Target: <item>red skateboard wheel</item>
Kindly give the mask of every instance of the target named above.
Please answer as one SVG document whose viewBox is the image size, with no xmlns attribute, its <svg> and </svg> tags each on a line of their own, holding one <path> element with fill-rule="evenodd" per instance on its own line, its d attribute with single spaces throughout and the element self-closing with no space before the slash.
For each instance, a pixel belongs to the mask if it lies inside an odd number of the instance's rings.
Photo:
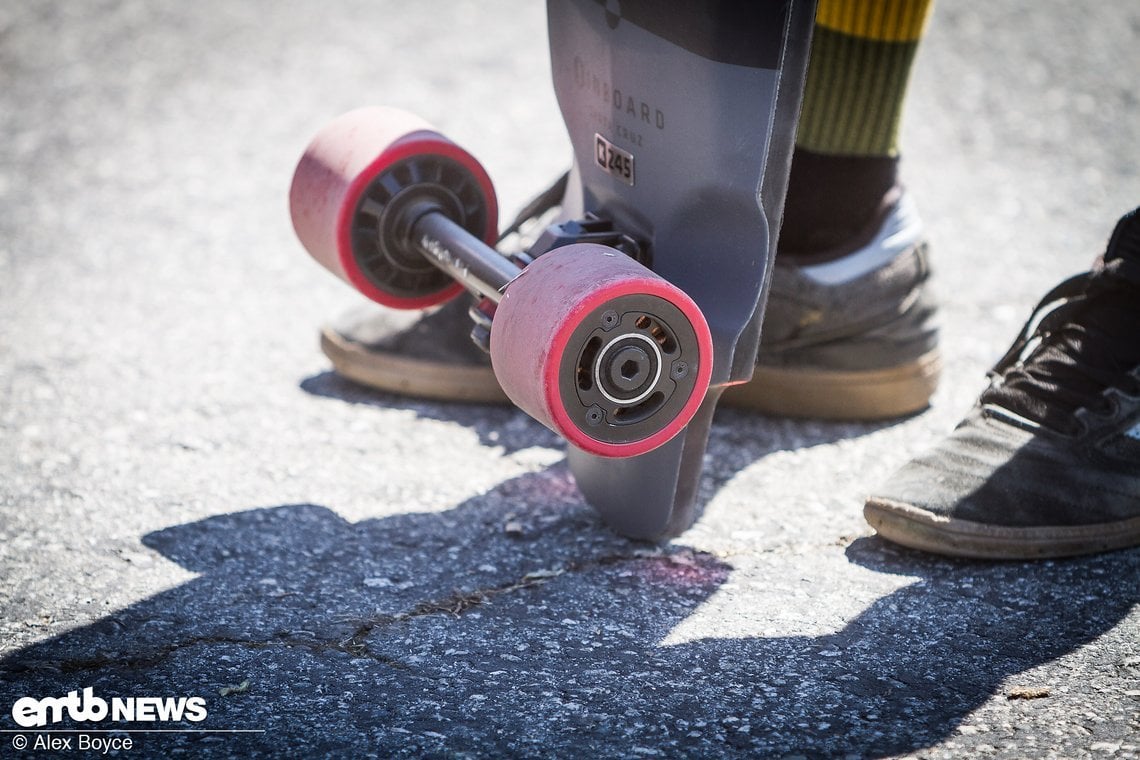
<svg viewBox="0 0 1140 760">
<path fill-rule="evenodd" d="M 481 165 L 465 151 L 432 129 L 429 124 L 413 114 L 395 108 L 373 107 L 347 112 L 326 125 L 306 148 L 293 177 L 289 199 L 293 226 L 304 247 L 317 261 L 372 300 L 400 309 L 424 308 L 449 300 L 464 289 L 400 238 L 398 209 L 414 198 L 437 204 L 449 217 L 492 246 L 497 236 L 497 204 L 492 183 Z"/>
<path fill-rule="evenodd" d="M 631 457 L 648 452 L 671 440 L 688 424 L 702 402 L 711 380 L 713 350 L 709 328 L 699 308 L 683 291 L 625 255 L 607 246 L 575 243 L 537 257 L 506 289 L 492 322 L 490 346 L 494 373 L 508 396 L 517 406 L 582 450 L 602 457 Z"/>
</svg>

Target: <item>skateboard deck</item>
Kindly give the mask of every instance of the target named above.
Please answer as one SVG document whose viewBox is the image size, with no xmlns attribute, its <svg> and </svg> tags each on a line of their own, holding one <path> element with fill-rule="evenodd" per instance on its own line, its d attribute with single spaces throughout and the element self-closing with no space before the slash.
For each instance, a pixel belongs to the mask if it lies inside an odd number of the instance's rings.
<svg viewBox="0 0 1140 760">
<path fill-rule="evenodd" d="M 685 429 L 667 444 L 636 458 L 608 460 L 571 448 L 570 465 L 585 497 L 621 534 L 650 539 L 676 535 L 695 520 L 700 472 L 717 399 L 724 387 L 751 378 L 785 193 L 814 15 L 814 3 L 752 2 L 687 3 L 625 0 L 604 4 L 587 0 L 549 0 L 548 13 L 554 87 L 576 157 L 563 209 L 571 215 L 597 214 L 635 238 L 649 241 L 652 269 L 682 289 L 698 304 L 710 328 L 714 350 L 710 392 Z"/>
</svg>

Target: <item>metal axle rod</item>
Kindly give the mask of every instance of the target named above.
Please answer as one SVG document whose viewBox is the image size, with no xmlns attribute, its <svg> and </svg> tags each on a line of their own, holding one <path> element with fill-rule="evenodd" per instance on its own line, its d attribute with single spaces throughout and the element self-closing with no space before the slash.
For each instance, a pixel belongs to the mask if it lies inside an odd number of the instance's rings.
<svg viewBox="0 0 1140 760">
<path fill-rule="evenodd" d="M 410 244 L 437 267 L 478 295 L 497 303 L 501 300 L 505 287 L 521 273 L 522 269 L 515 263 L 453 221 L 440 210 L 430 209 L 421 214 L 411 225 Z"/>
</svg>

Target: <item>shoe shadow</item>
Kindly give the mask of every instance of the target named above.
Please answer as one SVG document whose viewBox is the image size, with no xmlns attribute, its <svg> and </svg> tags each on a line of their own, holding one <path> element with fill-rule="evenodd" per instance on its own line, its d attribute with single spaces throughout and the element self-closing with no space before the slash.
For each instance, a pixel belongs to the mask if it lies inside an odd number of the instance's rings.
<svg viewBox="0 0 1140 760">
<path fill-rule="evenodd" d="M 802 449 L 868 435 L 905 422 L 912 417 L 875 422 L 837 422 L 775 418 L 739 409 L 718 407 L 710 435 L 695 512 L 698 520 L 706 505 L 722 487 L 743 470 L 772 453 Z M 410 412 L 422 418 L 459 424 L 475 433 L 482 445 L 501 447 L 506 455 L 534 447 L 566 449 L 564 440 L 513 406 L 441 402 L 415 399 L 378 391 L 328 371 L 304 379 L 298 386 L 307 394 L 354 404 Z"/>
<path fill-rule="evenodd" d="M 794 451 L 864 437 L 900 425 L 918 416 L 914 415 L 887 420 L 866 422 L 844 422 L 774 417 L 754 412 L 728 407 L 718 407 L 711 431 L 704 475 L 715 490 L 745 469 L 768 455 L 782 451 Z"/>
<path fill-rule="evenodd" d="M 759 603 L 725 584 L 736 568 L 719 558 L 678 545 L 655 549 L 612 536 L 582 505 L 563 466 L 502 483 L 499 487 L 447 511 L 347 522 L 329 508 L 308 504 L 249 509 L 144 535 L 142 543 L 197 577 L 104 618 L 0 659 L 0 703 L 10 707 L 19 696 L 56 697 L 89 687 L 100 697 L 202 696 L 209 714 L 202 723 L 99 724 L 98 729 L 190 728 L 199 733 L 132 734 L 145 755 L 192 750 L 196 756 L 350 755 L 411 756 L 469 754 L 497 756 L 629 755 L 637 749 L 686 756 L 809 754 L 883 756 L 913 752 L 951 735 L 962 719 L 1001 690 L 1007 679 L 1093 641 L 1119 623 L 1139 597 L 1140 551 L 1038 565 L 949 562 L 896 551 L 871 538 L 847 547 L 847 559 L 867 570 L 915 580 L 869 604 L 837 630 L 816 635 L 730 637 L 705 615 L 703 635 L 673 644 L 669 635 L 715 595 L 731 594 L 735 606 Z M 504 530 L 514 503 L 544 495 L 525 525 Z M 830 620 L 828 603 L 807 598 L 801 611 L 806 619 Z M 751 613 L 763 617 L 790 603 L 770 598 Z M 238 729 L 265 733 L 205 734 L 201 730 Z M 91 728 L 65 718 L 55 729 Z M 18 729 L 9 713 L 2 714 L 3 729 Z"/>
<path fill-rule="evenodd" d="M 379 391 L 347 379 L 331 371 L 325 371 L 305 379 L 298 384 L 301 390 L 313 396 L 339 400 L 351 404 L 410 412 L 422 418 L 459 424 L 475 433 L 482 445 L 502 447 L 507 454 L 534 447 L 557 448 L 563 446 L 561 438 L 513 406 L 488 404 L 457 403 L 415 399 Z"/>
</svg>

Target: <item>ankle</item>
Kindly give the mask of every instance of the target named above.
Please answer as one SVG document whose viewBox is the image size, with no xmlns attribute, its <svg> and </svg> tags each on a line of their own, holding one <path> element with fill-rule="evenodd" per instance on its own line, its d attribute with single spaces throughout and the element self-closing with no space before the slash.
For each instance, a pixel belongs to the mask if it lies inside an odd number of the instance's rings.
<svg viewBox="0 0 1140 760">
<path fill-rule="evenodd" d="M 797 147 L 794 153 L 777 254 L 784 257 L 811 256 L 816 259 L 820 254 L 841 249 L 856 249 L 862 239 L 874 234 L 875 222 L 883 216 L 884 208 L 898 195 L 898 158 L 894 156 L 856 156 L 820 154 Z"/>
</svg>

